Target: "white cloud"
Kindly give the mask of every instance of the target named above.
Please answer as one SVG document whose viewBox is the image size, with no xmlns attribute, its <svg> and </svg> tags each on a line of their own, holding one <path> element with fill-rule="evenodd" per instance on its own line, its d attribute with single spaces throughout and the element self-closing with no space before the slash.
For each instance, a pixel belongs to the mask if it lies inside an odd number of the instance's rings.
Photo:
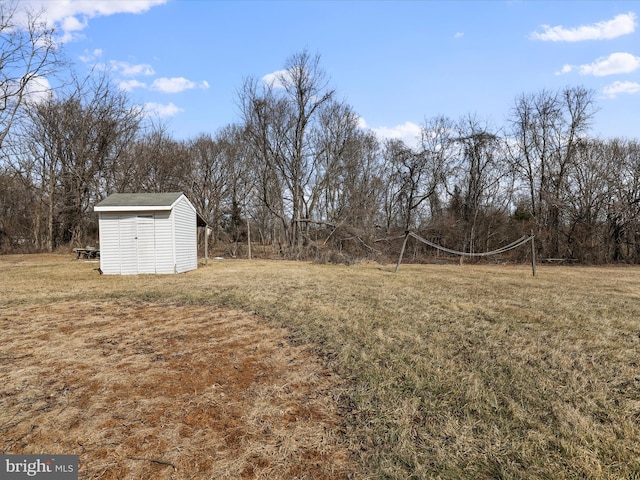
<svg viewBox="0 0 640 480">
<path fill-rule="evenodd" d="M 605 76 L 612 75 L 630 73 L 636 70 L 640 69 L 640 58 L 628 53 L 621 52 L 611 54 L 607 57 L 603 57 L 596 59 L 593 63 L 576 66 L 576 65 L 565 64 L 562 69 L 555 74 L 560 75 L 572 72 L 573 70 L 577 69 L 581 75 Z"/>
<path fill-rule="evenodd" d="M 118 85 L 120 89 L 129 92 L 133 91 L 136 88 L 146 88 L 146 84 L 137 80 L 133 79 L 130 80 L 120 81 Z"/>
<path fill-rule="evenodd" d="M 34 104 L 39 104 L 50 98 L 53 94 L 49 81 L 45 77 L 37 76 L 31 79 L 27 85 L 25 91 L 25 99 L 27 103 Z"/>
<path fill-rule="evenodd" d="M 395 139 L 402 140 L 406 145 L 414 148 L 418 146 L 420 139 L 421 127 L 413 122 L 407 121 L 403 124 L 391 127 L 381 126 L 383 127 L 369 127 L 365 119 L 359 116 L 358 122 L 358 126 L 363 129 L 368 129 L 375 133 L 376 137 L 381 141 L 389 139 Z"/>
<path fill-rule="evenodd" d="M 22 92 L 22 99 L 26 104 L 37 105 L 54 97 L 54 93 L 47 78 L 37 75 L 30 78 L 24 86 Z M 4 83 L 3 88 L 3 92 L 6 96 L 5 102 L 13 105 L 20 93 L 21 84 L 20 79 L 12 79 Z"/>
<path fill-rule="evenodd" d="M 606 96 L 610 98 L 614 98 L 620 94 L 635 94 L 640 93 L 640 83 L 633 82 L 629 81 L 617 81 L 605 87 L 604 87 L 603 91 Z"/>
<path fill-rule="evenodd" d="M 71 16 L 62 19 L 60 23 L 60 27 L 63 31 L 68 32 L 80 31 L 87 27 L 88 21 L 85 17 L 81 20 L 75 17 Z"/>
<path fill-rule="evenodd" d="M 102 16 L 106 16 L 119 13 L 130 13 L 134 14 L 143 13 L 157 5 L 165 4 L 168 0 L 94 0 L 90 1 L 84 0 L 66 0 L 62 1 L 40 0 L 21 0 L 22 4 L 36 11 L 42 10 L 46 12 L 45 18 L 51 21 L 58 22 L 65 18 L 72 16 L 81 15 L 90 18 Z"/>
<path fill-rule="evenodd" d="M 102 55 L 103 53 L 102 49 L 95 49 L 91 52 L 90 52 L 86 49 L 84 55 L 80 55 L 79 58 L 83 63 L 93 63 L 97 61 Z"/>
<path fill-rule="evenodd" d="M 640 57 L 637 57 L 629 53 L 614 53 L 606 57 L 598 58 L 594 63 L 579 66 L 579 71 L 581 75 L 607 76 L 617 74 L 630 73 L 640 68 Z"/>
<path fill-rule="evenodd" d="M 556 75 L 560 75 L 564 74 L 569 73 L 574 69 L 574 66 L 573 65 L 565 64 L 561 70 L 557 72 L 556 71 Z"/>
<path fill-rule="evenodd" d="M 112 71 L 117 72 L 124 76 L 137 76 L 142 75 L 147 76 L 155 74 L 155 71 L 151 65 L 147 64 L 131 64 L 127 62 L 121 61 L 110 61 L 109 63 Z"/>
<path fill-rule="evenodd" d="M 149 102 L 144 105 L 144 111 L 146 115 L 158 118 L 164 118 L 173 116 L 179 113 L 185 111 L 174 104 L 170 103 L 166 105 L 161 104 L 152 102 Z"/>
<path fill-rule="evenodd" d="M 462 32 L 457 32 L 455 33 L 453 38 L 456 39 L 462 38 L 464 35 L 464 33 Z"/>
<path fill-rule="evenodd" d="M 561 25 L 556 26 L 542 25 L 542 32 L 533 32 L 530 37 L 536 40 L 559 42 L 574 42 L 588 40 L 602 40 L 611 39 L 634 32 L 637 24 L 636 19 L 636 13 L 630 12 L 618 15 L 611 20 L 598 22 L 591 25 L 586 25 L 573 28 L 566 28 Z"/>
<path fill-rule="evenodd" d="M 49 25 L 58 27 L 62 31 L 61 41 L 70 41 L 78 37 L 78 33 L 87 27 L 89 19 L 120 13 L 126 13 L 137 14 L 145 12 L 155 6 L 164 4 L 168 0 L 94 0 L 90 1 L 80 0 L 53 1 L 48 0 L 20 0 L 20 7 L 35 12 L 42 12 L 42 20 Z"/>
<path fill-rule="evenodd" d="M 270 73 L 262 77 L 262 81 L 266 84 L 274 88 L 284 88 L 284 85 L 282 83 L 282 78 L 290 77 L 290 72 L 287 70 L 279 70 L 272 73 Z"/>
<path fill-rule="evenodd" d="M 409 139 L 412 143 L 419 139 L 421 131 L 420 126 L 407 120 L 405 123 L 391 127 L 384 126 L 372 129 L 379 137 L 386 138 L 400 139 L 402 140 Z"/>
<path fill-rule="evenodd" d="M 159 91 L 163 93 L 178 93 L 188 89 L 199 88 L 205 89 L 209 88 L 208 82 L 204 81 L 197 84 L 194 82 L 183 77 L 175 77 L 173 78 L 159 78 L 153 81 L 151 88 L 152 90 Z"/>
</svg>

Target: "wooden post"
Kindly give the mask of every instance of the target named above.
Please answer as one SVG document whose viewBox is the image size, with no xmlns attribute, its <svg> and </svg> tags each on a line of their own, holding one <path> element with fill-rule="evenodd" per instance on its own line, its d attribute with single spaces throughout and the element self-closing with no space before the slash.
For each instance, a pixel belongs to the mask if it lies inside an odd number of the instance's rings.
<svg viewBox="0 0 640 480">
<path fill-rule="evenodd" d="M 205 265 L 209 264 L 208 263 L 208 240 L 210 232 L 208 225 L 205 225 L 204 236 L 204 245 Z"/>
<path fill-rule="evenodd" d="M 405 230 L 405 235 L 403 243 L 398 261 L 396 267 L 395 272 L 397 273 L 398 270 L 401 263 L 406 246 L 410 232 L 407 230 L 406 232 Z"/>
<path fill-rule="evenodd" d="M 251 260 L 252 258 L 251 239 L 250 221 L 248 217 L 247 218 L 247 239 L 248 255 L 248 259 Z"/>
<path fill-rule="evenodd" d="M 535 243 L 534 241 L 535 237 L 533 231 L 531 231 L 531 253 L 532 271 L 532 275 L 535 276 L 536 272 L 536 262 Z"/>
</svg>

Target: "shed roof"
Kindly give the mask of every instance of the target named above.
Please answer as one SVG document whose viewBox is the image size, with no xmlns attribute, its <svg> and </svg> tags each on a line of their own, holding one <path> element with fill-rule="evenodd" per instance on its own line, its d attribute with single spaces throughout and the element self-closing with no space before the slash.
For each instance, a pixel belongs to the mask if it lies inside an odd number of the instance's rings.
<svg viewBox="0 0 640 480">
<path fill-rule="evenodd" d="M 101 210 L 103 207 L 156 207 L 168 209 L 183 195 L 182 192 L 168 192 L 166 193 L 115 193 L 110 195 L 95 206 Z"/>
<path fill-rule="evenodd" d="M 110 195 L 100 202 L 95 205 L 94 211 L 108 211 L 151 210 L 171 210 L 176 201 L 184 194 L 181 192 L 167 192 L 163 193 L 115 193 Z M 197 222 L 197 226 L 203 227 L 208 225 L 206 221 L 196 210 Z"/>
</svg>

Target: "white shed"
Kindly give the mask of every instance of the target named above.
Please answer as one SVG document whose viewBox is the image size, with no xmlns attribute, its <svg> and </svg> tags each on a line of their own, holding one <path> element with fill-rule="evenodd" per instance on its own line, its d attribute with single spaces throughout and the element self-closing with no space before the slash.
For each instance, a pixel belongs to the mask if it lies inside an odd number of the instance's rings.
<svg viewBox="0 0 640 480">
<path fill-rule="evenodd" d="M 110 195 L 93 208 L 99 215 L 100 267 L 103 274 L 169 274 L 185 272 L 197 268 L 197 225 L 202 221 L 194 207 L 183 193 L 179 192 L 165 193 L 118 193 Z"/>
</svg>

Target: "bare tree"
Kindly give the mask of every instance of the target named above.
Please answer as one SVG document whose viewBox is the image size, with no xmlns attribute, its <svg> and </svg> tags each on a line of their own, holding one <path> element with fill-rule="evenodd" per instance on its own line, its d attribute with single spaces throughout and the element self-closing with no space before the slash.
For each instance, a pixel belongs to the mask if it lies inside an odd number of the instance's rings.
<svg viewBox="0 0 640 480">
<path fill-rule="evenodd" d="M 46 25 L 40 14 L 21 9 L 22 5 L 16 1 L 1 1 L 0 6 L 0 147 L 1 149 L 11 129 L 18 118 L 26 101 L 47 93 L 48 85 L 47 78 L 56 73 L 62 65 L 59 49 L 54 40 L 54 30 Z"/>
<path fill-rule="evenodd" d="M 221 222 L 224 202 L 228 195 L 229 173 L 230 166 L 222 151 L 222 146 L 208 135 L 200 135 L 194 140 L 190 141 L 188 145 L 191 167 L 188 173 L 188 187 L 187 191 L 195 206 L 213 228 L 213 242 L 218 238 Z"/>
<path fill-rule="evenodd" d="M 188 191 L 191 165 L 189 148 L 186 142 L 175 140 L 168 131 L 165 125 L 152 125 L 150 129 L 138 136 L 133 146 L 132 152 L 135 162 L 136 176 L 131 178 L 126 191 L 155 192 Z"/>
<path fill-rule="evenodd" d="M 316 179 L 313 185 L 313 207 L 309 210 L 320 220 L 325 221 L 332 225 L 346 223 L 356 228 L 370 231 L 375 225 L 378 211 L 381 186 L 381 164 L 378 157 L 379 145 L 374 133 L 361 131 L 357 125 L 358 118 L 349 106 L 337 103 L 324 110 L 320 127 L 317 132 L 319 157 Z"/>
<path fill-rule="evenodd" d="M 420 132 L 420 148 L 431 161 L 434 166 L 432 170 L 432 182 L 435 188 L 434 193 L 428 197 L 431 218 L 439 218 L 443 213 L 443 207 L 442 203 L 447 189 L 447 184 L 453 173 L 455 156 L 458 150 L 456 126 L 452 120 L 445 116 L 440 115 L 425 120 Z"/>
<path fill-rule="evenodd" d="M 253 157 L 257 191 L 264 211 L 262 226 L 270 231 L 269 235 L 272 245 L 286 243 L 289 236 L 290 221 L 285 211 L 285 203 L 284 194 L 285 190 L 284 181 L 278 167 L 277 157 L 282 147 L 283 140 L 280 135 L 279 123 L 286 112 L 287 108 L 285 99 L 277 98 L 274 93 L 273 83 L 263 83 L 254 78 L 246 79 L 238 95 L 244 124 L 244 130 L 251 156 Z"/>
<path fill-rule="evenodd" d="M 488 249 L 494 223 L 508 214 L 508 204 L 510 187 L 504 154 L 503 141 L 498 132 L 485 121 L 480 120 L 476 115 L 468 115 L 461 118 L 457 125 L 456 141 L 458 154 L 450 176 L 451 181 L 455 182 L 453 207 L 451 211 L 455 217 L 462 235 L 463 249 L 471 253 L 481 248 Z"/>
<path fill-rule="evenodd" d="M 609 177 L 608 196 L 609 200 L 606 215 L 607 220 L 606 245 L 610 261 L 636 263 L 640 262 L 640 143 L 636 140 L 630 140 L 614 139 L 607 144 L 608 156 L 611 160 L 612 171 Z"/>
<path fill-rule="evenodd" d="M 30 182 L 30 178 L 21 172 L 7 166 L 0 165 L 0 254 L 18 252 L 28 253 L 34 251 L 36 245 L 33 237 L 34 215 L 31 206 L 37 204 L 36 193 Z"/>
<path fill-rule="evenodd" d="M 245 81 L 240 100 L 244 121 L 257 156 L 263 164 L 261 170 L 262 196 L 274 215 L 280 218 L 284 228 L 287 246 L 296 254 L 305 242 L 306 219 L 311 205 L 308 188 L 313 181 L 318 154 L 311 133 L 323 107 L 334 97 L 334 91 L 329 89 L 325 72 L 320 67 L 320 57 L 304 51 L 290 57 L 285 64 L 285 69 L 277 73 L 271 82 L 259 88 L 256 80 Z M 281 210 L 278 199 L 283 201 Z M 273 192 L 279 199 L 273 198 Z"/>
<path fill-rule="evenodd" d="M 96 225 L 90 208 L 109 191 L 103 190 L 113 182 L 106 179 L 105 173 L 115 171 L 123 153 L 128 149 L 138 127 L 141 113 L 139 108 L 129 106 L 127 97 L 123 92 L 114 89 L 106 77 L 90 78 L 76 84 L 75 89 L 65 98 L 53 98 L 28 106 L 29 123 L 23 134 L 28 153 L 23 159 L 22 169 L 35 175 L 34 184 L 39 186 L 41 199 L 46 209 L 46 234 L 39 236 L 46 239 L 47 250 L 53 250 L 57 245 L 67 243 L 80 244 L 86 241 L 91 225 Z"/>
<path fill-rule="evenodd" d="M 522 180 L 528 192 L 531 211 L 537 222 L 539 235 L 542 239 L 546 253 L 553 256 L 563 254 L 560 243 L 565 203 L 564 193 L 569 172 L 574 161 L 577 145 L 586 135 L 592 118 L 595 113 L 594 92 L 581 87 L 571 87 L 555 93 L 544 90 L 535 95 L 523 95 L 517 98 L 510 119 L 511 131 L 510 154 L 512 166 Z"/>
<path fill-rule="evenodd" d="M 426 121 L 421 131 L 420 143 L 417 148 L 412 148 L 399 140 L 390 140 L 385 143 L 384 154 L 389 171 L 390 193 L 387 201 L 395 203 L 395 209 L 400 217 L 400 222 L 396 224 L 404 229 L 417 228 L 419 214 L 422 209 L 425 213 L 424 217 L 432 217 L 441 213 L 441 196 L 450 165 L 454 135 L 453 125 L 447 117 L 439 116 Z M 431 211 L 424 206 L 429 206 Z"/>
<path fill-rule="evenodd" d="M 213 231 L 213 246 L 219 237 L 224 236 L 233 240 L 232 255 L 236 255 L 241 237 L 250 236 L 250 210 L 253 205 L 253 194 L 255 190 L 254 164 L 249 153 L 249 146 L 243 129 L 236 125 L 229 125 L 216 133 L 215 138 L 204 134 L 188 144 L 191 167 L 187 175 L 188 181 L 187 191 L 193 200 L 196 207 L 206 218 Z"/>
<path fill-rule="evenodd" d="M 606 261 L 606 223 L 607 207 L 610 201 L 609 187 L 617 176 L 615 168 L 614 157 L 611 153 L 609 142 L 598 140 L 582 140 L 576 145 L 575 152 L 576 158 L 569 173 L 566 187 L 567 219 L 566 232 L 568 253 L 573 258 L 585 263 L 598 263 Z"/>
</svg>

